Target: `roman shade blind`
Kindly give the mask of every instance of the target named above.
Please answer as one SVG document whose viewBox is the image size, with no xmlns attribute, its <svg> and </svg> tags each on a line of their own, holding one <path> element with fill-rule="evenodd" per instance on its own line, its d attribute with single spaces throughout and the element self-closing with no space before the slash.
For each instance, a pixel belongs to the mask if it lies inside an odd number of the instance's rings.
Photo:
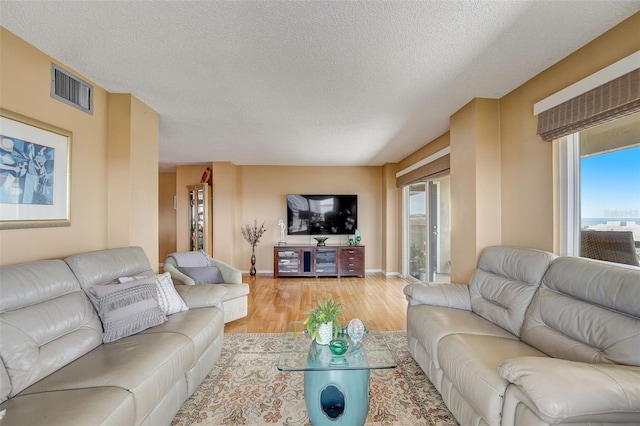
<svg viewBox="0 0 640 426">
<path fill-rule="evenodd" d="M 450 170 L 450 154 L 447 154 L 432 161 L 413 170 L 401 175 L 396 178 L 396 186 L 401 187 L 418 182 L 424 182 L 448 174 Z"/>
<path fill-rule="evenodd" d="M 639 85 L 640 69 L 636 69 L 630 72 L 558 105 L 540 113 L 538 117 L 538 128 L 537 133 L 546 141 L 550 141 L 640 111 L 640 94 Z"/>
</svg>

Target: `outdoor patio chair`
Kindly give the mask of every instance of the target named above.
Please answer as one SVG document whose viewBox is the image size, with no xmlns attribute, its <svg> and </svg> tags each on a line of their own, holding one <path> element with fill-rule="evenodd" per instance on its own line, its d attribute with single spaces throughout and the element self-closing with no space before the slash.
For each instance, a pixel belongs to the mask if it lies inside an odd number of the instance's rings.
<svg viewBox="0 0 640 426">
<path fill-rule="evenodd" d="M 636 251 L 633 233 L 630 231 L 607 231 L 581 230 L 581 256 L 601 260 L 637 266 L 640 266 L 638 255 Z"/>
</svg>

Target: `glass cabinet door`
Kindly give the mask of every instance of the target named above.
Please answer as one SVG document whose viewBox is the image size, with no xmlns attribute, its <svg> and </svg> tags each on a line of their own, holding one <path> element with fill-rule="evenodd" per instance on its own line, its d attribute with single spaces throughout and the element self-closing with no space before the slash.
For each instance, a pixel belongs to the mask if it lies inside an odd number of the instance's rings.
<svg viewBox="0 0 640 426">
<path fill-rule="evenodd" d="M 337 275 L 337 249 L 317 249 L 315 255 L 315 270 L 316 274 L 320 275 L 324 274 L 331 275 Z"/>
<path fill-rule="evenodd" d="M 197 185 L 191 185 L 187 187 L 189 190 L 189 213 L 190 251 L 203 250 L 211 255 L 211 236 L 209 235 L 211 227 L 209 222 L 210 214 L 210 199 L 209 195 L 210 187 L 205 183 Z"/>
<path fill-rule="evenodd" d="M 278 273 L 283 274 L 292 273 L 297 274 L 299 271 L 300 260 L 299 257 L 299 250 L 295 249 L 296 250 L 277 250 L 277 261 Z"/>
</svg>

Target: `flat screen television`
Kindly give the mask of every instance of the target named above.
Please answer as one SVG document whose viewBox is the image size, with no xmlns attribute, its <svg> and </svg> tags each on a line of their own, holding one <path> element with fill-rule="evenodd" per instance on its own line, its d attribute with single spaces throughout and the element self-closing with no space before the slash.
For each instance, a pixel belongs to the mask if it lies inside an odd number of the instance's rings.
<svg viewBox="0 0 640 426">
<path fill-rule="evenodd" d="M 287 223 L 288 235 L 343 235 L 354 234 L 357 227 L 357 195 L 299 195 L 289 194 L 287 198 Z"/>
</svg>

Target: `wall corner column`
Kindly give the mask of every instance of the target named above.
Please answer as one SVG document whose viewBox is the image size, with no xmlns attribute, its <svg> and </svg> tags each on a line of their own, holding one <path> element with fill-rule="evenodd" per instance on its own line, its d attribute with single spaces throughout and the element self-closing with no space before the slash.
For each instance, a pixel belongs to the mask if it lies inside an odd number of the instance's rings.
<svg viewBox="0 0 640 426">
<path fill-rule="evenodd" d="M 386 274 L 402 273 L 401 266 L 401 255 L 400 238 L 402 227 L 402 222 L 400 214 L 400 191 L 396 184 L 396 173 L 398 169 L 398 163 L 386 163 L 382 168 L 382 200 L 383 204 L 382 227 L 383 231 L 382 238 L 382 270 Z"/>
<path fill-rule="evenodd" d="M 236 236 L 239 230 L 236 221 L 237 212 L 236 209 L 236 200 L 238 199 L 237 170 L 237 166 L 230 162 L 214 162 L 212 168 L 213 183 L 212 196 L 213 207 L 212 211 L 213 245 L 213 252 L 216 258 L 224 262 L 232 265 L 236 265 L 235 253 L 236 243 Z"/>
<path fill-rule="evenodd" d="M 158 181 L 159 177 L 158 164 L 159 117 L 158 113 L 130 94 L 109 94 L 108 144 L 108 181 L 107 248 L 131 246 L 142 246 L 154 270 L 158 269 L 159 262 L 158 195 Z"/>
<path fill-rule="evenodd" d="M 451 160 L 451 200 L 452 230 L 451 241 L 452 263 L 451 282 L 468 283 L 477 266 L 478 257 L 484 247 L 501 244 L 501 191 L 500 134 L 500 100 L 476 98 L 451 116 L 450 132 Z"/>
</svg>

